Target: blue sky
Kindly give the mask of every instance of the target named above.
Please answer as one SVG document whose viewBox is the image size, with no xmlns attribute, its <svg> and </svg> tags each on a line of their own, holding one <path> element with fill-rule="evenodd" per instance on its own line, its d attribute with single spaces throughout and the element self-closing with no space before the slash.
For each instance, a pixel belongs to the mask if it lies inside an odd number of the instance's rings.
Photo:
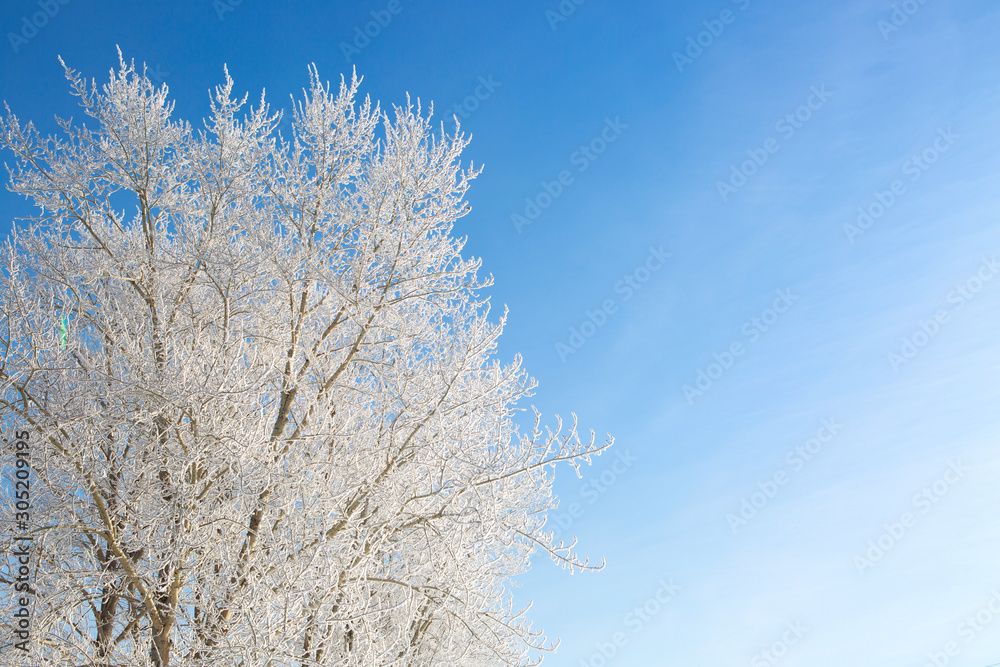
<svg viewBox="0 0 1000 667">
<path fill-rule="evenodd" d="M 51 0 L 59 9 L 35 35 L 22 22 L 40 10 L 37 0 L 8 0 L 0 10 L 0 94 L 22 118 L 54 130 L 53 115 L 75 113 L 56 56 L 100 82 L 117 60 L 115 44 L 169 85 L 180 117 L 200 120 L 226 63 L 239 88 L 281 107 L 306 84 L 309 62 L 332 81 L 356 66 L 366 93 L 386 104 L 417 96 L 449 121 L 455 104 L 466 103 L 463 127 L 474 136 L 465 158 L 487 167 L 469 192 L 473 211 L 457 225 L 495 280 L 493 303 L 511 308 L 501 354 L 521 353 L 540 386 L 534 401 L 545 415 L 577 413 L 583 427 L 614 434 L 618 444 L 578 481 L 567 468 L 556 486 L 564 504 L 557 515 L 588 556 L 608 559 L 604 572 L 571 576 L 540 557 L 516 594 L 520 602 L 534 601 L 532 618 L 563 645 L 545 664 L 578 665 L 948 665 L 979 667 L 1000 661 L 1000 616 L 988 608 L 1000 586 L 998 402 L 1000 277 L 993 265 L 1000 256 L 1000 44 L 1000 7 L 982 0 L 842 1 L 586 2 L 559 1 L 487 3 L 398 1 L 400 10 L 349 62 L 342 46 L 390 0 L 349 3 L 185 0 L 145 3 Z M 0 232 L 29 208 L 7 192 L 0 193 Z"/>
</svg>

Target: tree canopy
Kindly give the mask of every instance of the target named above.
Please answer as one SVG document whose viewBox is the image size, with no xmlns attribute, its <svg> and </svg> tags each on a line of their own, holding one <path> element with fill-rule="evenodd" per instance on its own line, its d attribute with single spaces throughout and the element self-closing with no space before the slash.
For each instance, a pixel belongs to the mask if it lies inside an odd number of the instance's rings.
<svg viewBox="0 0 1000 667">
<path fill-rule="evenodd" d="M 468 210 L 464 194 L 479 170 L 459 165 L 466 137 L 435 130 L 418 103 L 383 110 L 368 99 L 358 102 L 356 76 L 333 92 L 311 67 L 308 88 L 295 105 L 289 138 L 278 133 L 279 114 L 234 97 L 231 77 L 215 90 L 203 129 L 174 119 L 166 89 L 123 59 L 102 88 L 66 67 L 70 87 L 86 117 L 82 123 L 59 119 L 62 135 L 44 138 L 9 112 L 0 123 L 0 144 L 15 155 L 8 186 L 38 207 L 5 244 L 0 289 L 0 415 L 4 424 L 31 433 L 32 636 L 29 653 L 3 646 L 5 664 L 182 665 L 398 665 L 531 664 L 550 646 L 510 599 L 511 578 L 528 570 L 530 555 L 539 548 L 570 570 L 593 567 L 545 528 L 555 464 L 580 465 L 612 444 L 578 436 L 576 423 L 518 428 L 516 406 L 535 386 L 518 359 L 500 364 L 495 353 L 506 315 L 491 321 L 478 259 L 463 257 L 452 224 Z M 7 619 L 16 601 L 0 595 L 0 613 Z M 3 502 L 13 513 L 13 494 L 4 487 Z"/>
</svg>

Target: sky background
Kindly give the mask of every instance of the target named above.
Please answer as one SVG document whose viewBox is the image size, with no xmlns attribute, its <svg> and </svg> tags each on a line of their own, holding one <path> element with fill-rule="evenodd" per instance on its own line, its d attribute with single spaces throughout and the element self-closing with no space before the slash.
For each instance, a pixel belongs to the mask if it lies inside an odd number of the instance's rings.
<svg viewBox="0 0 1000 667">
<path fill-rule="evenodd" d="M 7 0 L 0 8 L 0 95 L 20 117 L 53 132 L 55 116 L 79 115 L 56 57 L 101 83 L 117 63 L 116 45 L 169 86 L 178 116 L 199 124 L 225 66 L 254 102 L 264 87 L 275 110 L 307 84 L 307 64 L 334 82 L 356 66 L 366 94 L 386 105 L 417 97 L 452 129 L 455 104 L 465 104 L 462 128 L 474 136 L 465 158 L 486 167 L 468 194 L 473 211 L 456 226 L 494 281 L 494 312 L 511 309 L 500 356 L 519 354 L 540 385 L 533 401 L 548 419 L 576 411 L 582 428 L 613 433 L 617 445 L 577 479 L 567 467 L 555 484 L 563 504 L 551 520 L 605 570 L 571 576 L 540 555 L 514 596 L 559 647 L 546 666 L 617 665 L 986 666 L 1000 659 L 1000 581 L 1000 451 L 998 440 L 1000 274 L 990 264 L 1000 257 L 1000 6 L 984 0 L 839 1 L 583 2 L 534 1 L 478 2 L 400 0 L 398 14 L 382 14 L 390 0 L 351 3 L 179 0 L 170 3 L 49 0 L 59 10 L 36 32 L 24 26 L 41 9 L 37 0 Z M 0 234 L 31 210 L 5 191 L 0 194 Z M 358 52 L 344 53 L 374 13 L 392 19 Z M 530 224 L 515 225 L 529 198 L 545 206 Z M 553 199 L 542 194 L 566 169 L 573 180 Z M 825 438 L 808 461 L 795 452 L 819 432 Z M 610 299 L 613 306 L 600 327 L 581 326 Z M 860 206 L 879 214 L 866 229 L 854 228 Z M 780 289 L 790 304 L 781 315 L 769 311 Z M 662 266 L 649 260 L 651 248 L 671 255 Z M 724 352 L 737 343 L 744 352 L 729 364 Z M 753 174 L 731 182 L 734 167 Z M 624 276 L 645 281 L 626 291 Z"/>
</svg>

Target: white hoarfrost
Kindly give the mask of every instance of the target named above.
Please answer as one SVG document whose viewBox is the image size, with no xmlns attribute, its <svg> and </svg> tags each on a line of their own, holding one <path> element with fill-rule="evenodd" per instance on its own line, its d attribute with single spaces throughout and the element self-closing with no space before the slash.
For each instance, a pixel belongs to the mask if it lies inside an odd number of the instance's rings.
<svg viewBox="0 0 1000 667">
<path fill-rule="evenodd" d="M 515 406 L 534 386 L 516 358 L 506 366 L 494 358 L 504 319 L 490 321 L 477 259 L 462 258 L 463 240 L 452 237 L 453 222 L 466 212 L 465 192 L 478 171 L 458 164 L 467 139 L 435 132 L 417 104 L 382 111 L 366 99 L 356 104 L 357 79 L 342 83 L 335 95 L 312 68 L 308 90 L 295 106 L 291 137 L 281 138 L 263 97 L 256 109 L 233 97 L 229 74 L 212 95 L 211 115 L 201 131 L 172 119 L 166 92 L 125 61 L 102 88 L 65 69 L 86 119 L 61 121 L 62 135 L 47 139 L 9 113 L 0 123 L 0 144 L 14 155 L 10 188 L 32 200 L 39 213 L 19 226 L 4 251 L 0 291 L 0 405 L 3 427 L 31 432 L 31 636 L 27 654 L 0 636 L 3 665 L 399 666 L 532 664 L 551 646 L 510 600 L 511 578 L 527 570 L 531 553 L 539 548 L 570 570 L 591 567 L 543 527 L 553 507 L 552 470 L 561 461 L 574 467 L 610 446 L 566 428 L 517 430 Z M 2 584 L 13 577 L 12 532 L 4 529 Z M 18 595 L 0 594 L 0 621 L 9 630 Z M 14 516 L 10 479 L 3 484 L 4 515 Z M 4 442 L 6 464 L 14 460 L 12 445 Z"/>
</svg>

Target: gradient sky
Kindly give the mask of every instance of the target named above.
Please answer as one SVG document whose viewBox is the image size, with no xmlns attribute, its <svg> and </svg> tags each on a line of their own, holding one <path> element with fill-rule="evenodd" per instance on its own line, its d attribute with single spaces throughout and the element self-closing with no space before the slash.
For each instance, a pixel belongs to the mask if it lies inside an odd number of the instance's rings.
<svg viewBox="0 0 1000 667">
<path fill-rule="evenodd" d="M 28 40 L 11 39 L 40 8 L 37 0 L 7 0 L 0 9 L 0 95 L 20 117 L 52 132 L 54 114 L 78 116 L 55 56 L 101 83 L 117 62 L 116 45 L 168 85 L 180 116 L 199 124 L 226 63 L 237 85 L 255 101 L 263 87 L 276 109 L 306 85 L 308 63 L 332 81 L 356 66 L 366 93 L 388 105 L 416 96 L 450 126 L 455 104 L 466 104 L 462 126 L 474 136 L 465 158 L 486 167 L 469 192 L 473 210 L 456 228 L 495 279 L 494 311 L 511 310 L 500 353 L 506 360 L 519 351 L 540 385 L 534 402 L 547 418 L 576 411 L 582 428 L 615 434 L 616 446 L 577 479 L 565 468 L 556 486 L 563 505 L 555 516 L 605 570 L 571 576 L 540 555 L 516 595 L 540 628 L 563 643 L 546 665 L 774 665 L 983 666 L 1000 661 L 1000 600 L 1000 417 L 1000 272 L 1000 146 L 1000 7 L 986 0 L 824 1 L 611 2 L 559 0 L 484 2 L 398 0 L 400 11 L 357 53 L 343 48 L 390 0 L 351 3 L 179 0 L 169 3 L 69 0 Z M 0 194 L 0 233 L 30 208 L 6 191 Z M 529 198 L 545 206 L 530 224 L 515 225 Z M 878 215 L 856 228 L 860 207 Z"/>
</svg>

